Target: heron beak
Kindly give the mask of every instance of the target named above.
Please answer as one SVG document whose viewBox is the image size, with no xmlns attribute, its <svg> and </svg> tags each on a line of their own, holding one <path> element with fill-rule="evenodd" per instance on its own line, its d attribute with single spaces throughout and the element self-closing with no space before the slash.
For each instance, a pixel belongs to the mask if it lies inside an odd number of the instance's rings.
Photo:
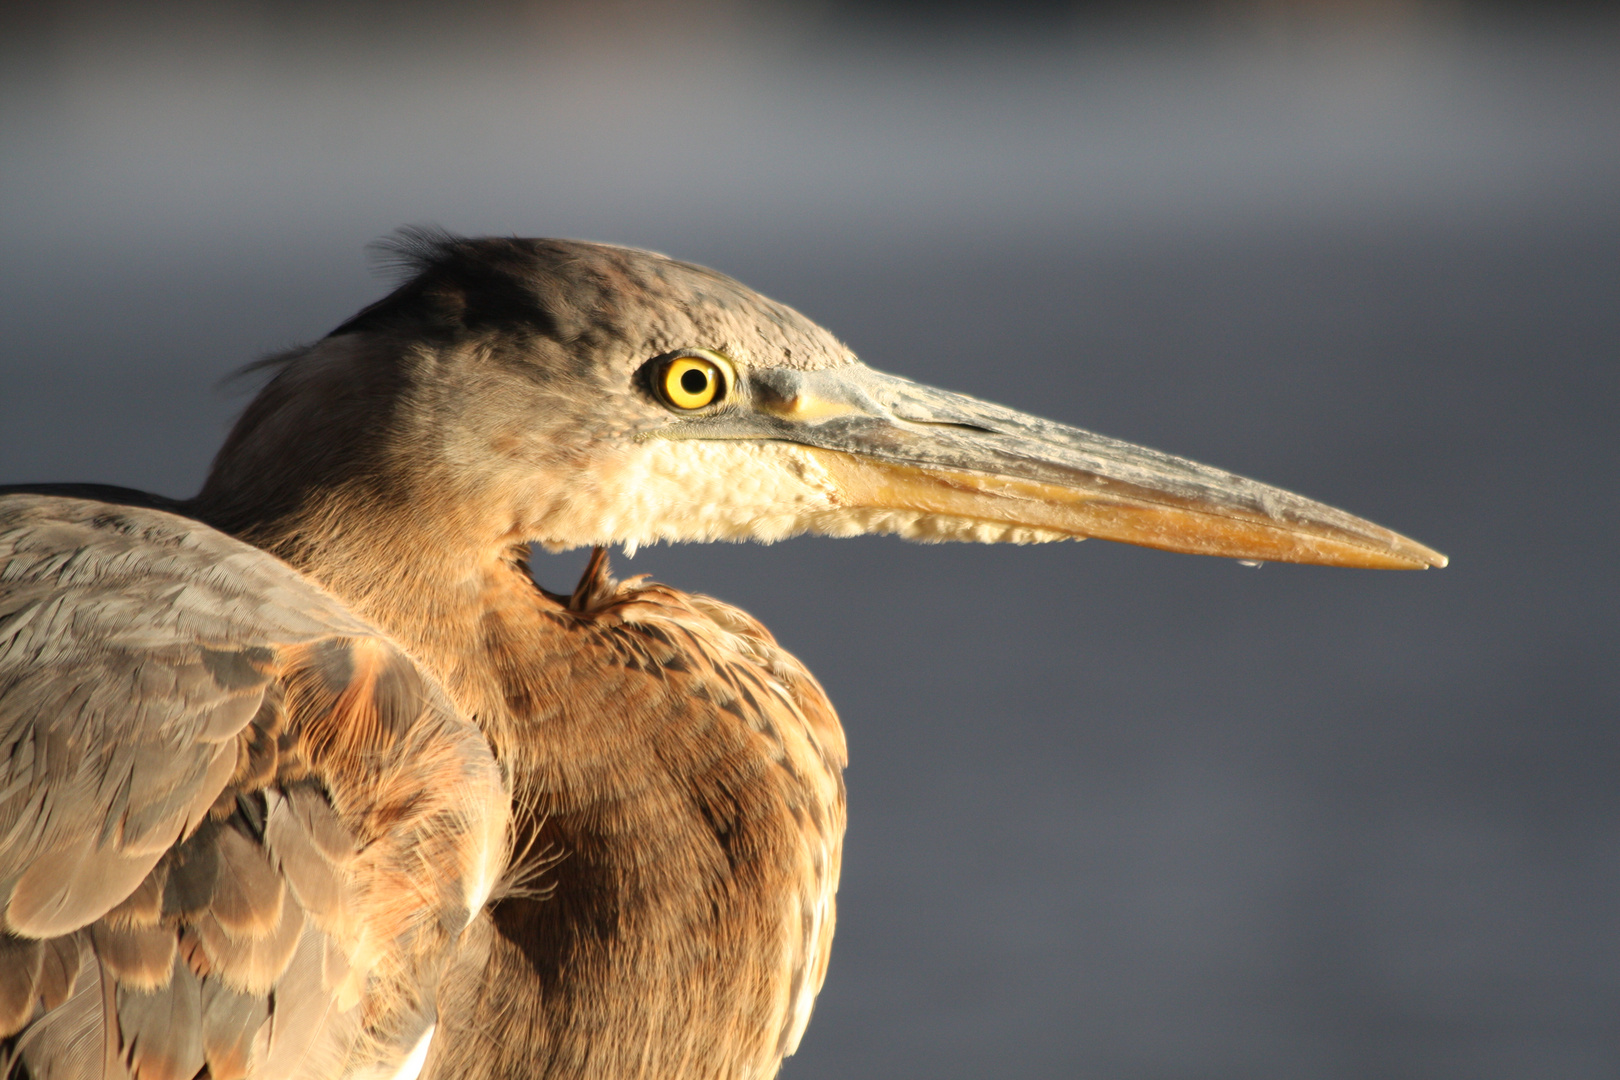
<svg viewBox="0 0 1620 1080">
<path fill-rule="evenodd" d="M 741 399 L 729 411 L 689 422 L 677 437 L 785 440 L 811 448 L 830 476 L 842 506 L 914 512 L 1022 528 L 1039 536 L 1094 537 L 1167 550 L 1244 559 L 1386 569 L 1445 567 L 1447 557 L 1378 525 L 1318 502 L 1204 465 L 853 365 L 810 371 L 773 368 L 749 372 Z"/>
</svg>

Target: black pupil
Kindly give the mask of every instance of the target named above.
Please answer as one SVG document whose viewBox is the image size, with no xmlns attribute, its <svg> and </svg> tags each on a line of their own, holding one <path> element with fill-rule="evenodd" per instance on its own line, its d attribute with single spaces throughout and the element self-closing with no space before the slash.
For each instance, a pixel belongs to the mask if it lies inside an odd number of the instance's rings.
<svg viewBox="0 0 1620 1080">
<path fill-rule="evenodd" d="M 680 383 L 683 390 L 689 394 L 698 395 L 707 389 L 709 384 L 709 376 L 704 370 L 692 368 L 683 372 L 680 377 Z"/>
</svg>

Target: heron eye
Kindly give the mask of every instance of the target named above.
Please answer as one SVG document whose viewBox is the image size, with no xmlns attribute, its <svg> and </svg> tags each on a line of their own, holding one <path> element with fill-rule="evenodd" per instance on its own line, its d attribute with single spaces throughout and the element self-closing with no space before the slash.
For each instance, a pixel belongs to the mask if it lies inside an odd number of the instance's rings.
<svg viewBox="0 0 1620 1080">
<path fill-rule="evenodd" d="M 656 382 L 661 394 L 670 405 L 685 410 L 702 408 L 724 397 L 727 380 L 717 363 L 704 357 L 682 356 L 673 360 L 666 365 Z"/>
</svg>

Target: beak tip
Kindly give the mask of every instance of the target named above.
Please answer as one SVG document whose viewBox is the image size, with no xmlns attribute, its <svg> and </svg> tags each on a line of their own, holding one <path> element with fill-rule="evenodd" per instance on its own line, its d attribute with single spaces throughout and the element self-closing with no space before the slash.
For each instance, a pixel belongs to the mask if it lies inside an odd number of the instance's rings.
<svg viewBox="0 0 1620 1080">
<path fill-rule="evenodd" d="M 1449 565 L 1449 557 L 1426 546 L 1402 537 L 1397 557 L 1406 562 L 1406 568 L 1416 570 L 1440 569 Z"/>
</svg>

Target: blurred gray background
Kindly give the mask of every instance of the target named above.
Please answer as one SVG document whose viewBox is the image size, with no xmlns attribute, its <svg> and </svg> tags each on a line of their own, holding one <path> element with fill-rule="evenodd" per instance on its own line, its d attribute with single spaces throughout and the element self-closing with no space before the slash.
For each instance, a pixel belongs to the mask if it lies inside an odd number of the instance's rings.
<svg viewBox="0 0 1620 1080">
<path fill-rule="evenodd" d="M 842 710 L 852 749 L 849 832 L 834 965 L 790 1078 L 1575 1078 L 1620 1076 L 1620 671 L 1616 661 L 1620 350 L 1620 23 L 1595 8 L 1383 2 L 1074 5 L 668 3 L 328 4 L 227 2 L 5 6 L 0 23 L 0 480 L 97 480 L 189 495 L 248 388 L 217 385 L 258 355 L 320 336 L 387 287 L 368 270 L 363 245 L 402 224 L 619 241 L 714 265 L 823 321 L 873 365 L 1217 464 L 1347 507 L 1450 553 L 1451 569 L 1408 575 L 1233 564 L 1093 543 L 1029 548 L 917 547 L 886 539 L 644 550 L 627 566 L 750 608 L 817 672 Z M 581 561 L 541 557 L 537 574 L 560 588 Z"/>
</svg>

